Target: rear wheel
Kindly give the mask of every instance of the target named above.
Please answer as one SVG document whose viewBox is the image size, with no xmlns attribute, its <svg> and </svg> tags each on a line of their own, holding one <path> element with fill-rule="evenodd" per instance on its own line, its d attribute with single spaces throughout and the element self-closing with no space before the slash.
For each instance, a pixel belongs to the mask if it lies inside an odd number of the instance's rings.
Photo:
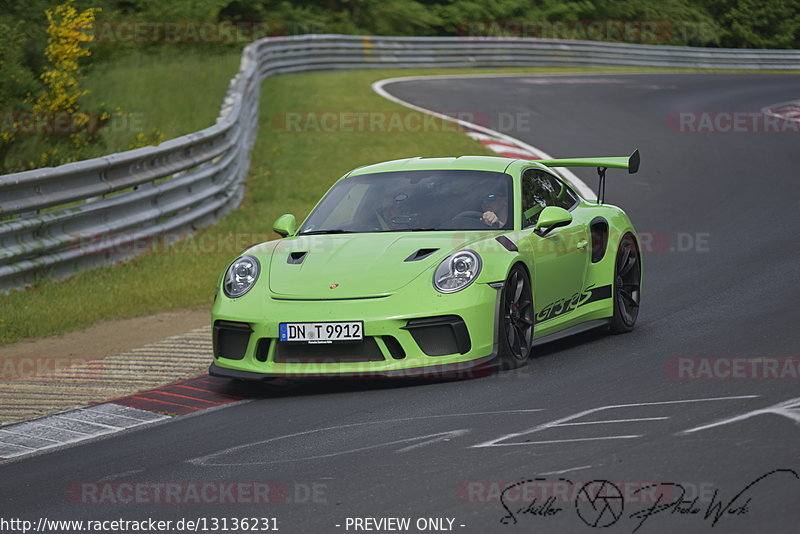
<svg viewBox="0 0 800 534">
<path fill-rule="evenodd" d="M 613 289 L 614 305 L 614 310 L 610 328 L 613 333 L 624 333 L 632 330 L 638 317 L 640 302 L 641 272 L 641 258 L 637 242 L 631 234 L 626 234 L 621 241 L 618 248 L 615 265 Z"/>
<path fill-rule="evenodd" d="M 526 363 L 530 355 L 533 343 L 533 306 L 530 281 L 525 270 L 519 265 L 515 265 L 511 270 L 504 284 L 502 291 L 500 312 L 501 328 L 501 338 L 499 342 L 500 357 L 502 369 L 510 369 L 518 367 Z"/>
</svg>

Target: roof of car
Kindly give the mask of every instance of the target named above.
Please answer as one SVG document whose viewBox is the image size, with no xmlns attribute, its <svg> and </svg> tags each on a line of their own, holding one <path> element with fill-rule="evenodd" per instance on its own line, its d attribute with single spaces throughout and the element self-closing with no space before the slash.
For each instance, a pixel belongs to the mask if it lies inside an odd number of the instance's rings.
<svg viewBox="0 0 800 534">
<path fill-rule="evenodd" d="M 491 156 L 460 156 L 458 157 L 429 158 L 416 157 L 396 160 L 369 165 L 358 168 L 351 172 L 350 176 L 382 172 L 425 170 L 471 170 L 504 172 L 515 159 Z"/>
</svg>

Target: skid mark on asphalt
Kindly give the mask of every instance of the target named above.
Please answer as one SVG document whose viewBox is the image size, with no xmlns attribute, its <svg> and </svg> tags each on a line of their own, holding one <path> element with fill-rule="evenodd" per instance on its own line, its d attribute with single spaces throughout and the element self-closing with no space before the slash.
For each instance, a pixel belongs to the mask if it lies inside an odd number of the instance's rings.
<svg viewBox="0 0 800 534">
<path fill-rule="evenodd" d="M 518 410 L 449 414 L 360 422 L 313 429 L 273 437 L 227 448 L 185 461 L 192 464 L 210 467 L 251 466 L 325 459 L 383 448 L 389 449 L 396 453 L 404 453 L 430 445 L 457 440 L 475 432 L 475 428 L 462 428 L 447 430 L 436 427 L 422 434 L 409 436 L 395 435 L 387 439 L 386 434 L 398 428 L 407 432 L 410 426 L 401 423 L 468 418 L 474 420 L 482 416 L 499 416 L 516 417 L 543 410 L 542 409 Z M 738 395 L 730 396 L 608 405 L 585 410 L 487 441 L 467 446 L 473 448 L 542 445 L 641 438 L 645 436 L 645 432 L 623 433 L 607 429 L 619 426 L 649 429 L 648 425 L 672 419 L 675 409 L 705 403 L 755 399 L 760 395 Z M 596 417 L 586 420 L 582 418 L 609 412 L 641 411 L 643 408 L 649 412 L 629 417 Z M 544 439 L 532 440 L 530 436 L 545 432 Z M 567 431 L 579 434 L 563 436 L 557 433 Z M 569 470 L 587 469 L 592 466 L 579 466 Z M 592 433 L 597 429 L 604 433 L 597 435 Z M 796 406 L 784 403 L 789 410 Z M 389 427 L 387 431 L 382 431 L 381 426 Z M 659 410 L 667 414 L 653 414 Z M 356 448 L 351 443 L 359 443 Z"/>
<path fill-rule="evenodd" d="M 467 417 L 473 419 L 488 415 L 495 417 L 502 415 L 513 417 L 543 411 L 543 409 L 448 414 L 352 423 L 308 430 L 273 437 L 220 450 L 216 452 L 187 460 L 188 463 L 210 467 L 263 465 L 329 458 L 383 448 L 393 449 L 394 453 L 403 453 L 433 444 L 455 440 L 474 432 L 476 428 L 461 428 L 450 431 L 409 436 L 393 436 L 394 439 L 385 439 L 385 432 L 370 430 L 359 437 L 356 431 L 360 428 L 388 426 L 390 431 L 405 427 L 402 423 L 426 420 L 442 420 Z M 513 433 L 505 434 L 491 440 L 468 446 L 476 449 L 493 447 L 524 446 L 637 439 L 646 436 L 644 432 L 623 433 L 612 430 L 619 426 L 626 428 L 649 429 L 648 425 L 672 419 L 675 408 L 703 403 L 756 399 L 760 395 L 738 395 L 731 396 L 606 405 L 585 410 Z M 613 412 L 617 417 L 600 416 L 586 420 L 582 418 Z M 647 410 L 645 414 L 635 413 L 630 417 L 624 417 L 626 411 L 640 411 Z M 529 437 L 545 432 L 543 439 L 533 440 Z M 797 406 L 784 403 L 780 405 L 792 410 Z M 378 442 L 365 442 L 373 436 L 378 436 Z M 658 410 L 667 411 L 666 415 L 651 413 Z M 358 447 L 348 446 L 354 442 L 360 443 Z M 581 466 L 573 469 L 584 469 L 592 466 Z M 407 442 L 412 445 L 397 448 Z M 601 434 L 595 434 L 596 429 L 600 429 Z"/>
<path fill-rule="evenodd" d="M 213 467 L 262 465 L 325 459 L 384 448 L 400 454 L 434 444 L 458 440 L 476 431 L 476 427 L 464 428 L 459 420 L 457 429 L 432 428 L 425 432 L 409 436 L 401 434 L 414 427 L 403 423 L 425 421 L 444 421 L 448 419 L 467 418 L 473 422 L 482 415 L 516 417 L 543 410 L 542 409 L 449 414 L 360 422 L 313 429 L 277 436 L 227 448 L 188 460 L 191 464 Z M 526 446 L 636 439 L 645 436 L 652 424 L 668 421 L 687 406 L 705 403 L 755 399 L 760 395 L 738 395 L 730 396 L 607 405 L 585 410 L 516 432 L 505 434 L 491 440 L 468 446 L 477 449 L 491 447 Z M 388 437 L 386 432 L 400 432 Z M 627 432 L 632 427 L 638 431 Z M 582 466 L 573 469 L 589 468 Z"/>
<path fill-rule="evenodd" d="M 189 459 L 188 463 L 205 466 L 236 466 L 259 465 L 281 463 L 339 456 L 404 443 L 419 441 L 419 443 L 398 449 L 394 452 L 405 452 L 438 442 L 447 441 L 467 434 L 470 429 L 460 429 L 441 433 L 424 435 L 378 443 L 368 446 L 353 448 L 343 448 L 326 453 L 300 457 L 300 456 L 285 459 L 269 458 L 253 462 L 244 462 L 226 461 L 225 457 L 253 448 L 262 450 L 262 445 L 299 437 L 305 437 L 309 435 L 375 425 L 396 425 L 400 423 L 413 421 L 501 415 L 524 414 L 542 411 L 542 409 L 525 409 L 517 410 L 447 414 L 354 423 L 314 429 L 279 436 L 224 449 L 211 454 Z"/>
</svg>

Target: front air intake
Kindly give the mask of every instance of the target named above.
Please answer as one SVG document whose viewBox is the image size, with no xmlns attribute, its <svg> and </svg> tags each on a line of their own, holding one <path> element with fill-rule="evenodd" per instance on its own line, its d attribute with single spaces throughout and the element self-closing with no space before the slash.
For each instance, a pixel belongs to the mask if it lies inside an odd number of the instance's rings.
<svg viewBox="0 0 800 534">
<path fill-rule="evenodd" d="M 253 331 L 249 324 L 230 321 L 216 321 L 213 328 L 212 341 L 214 357 L 235 360 L 241 360 L 245 355 L 249 342 L 250 336 Z"/>
<path fill-rule="evenodd" d="M 386 335 L 381 337 L 382 338 L 392 358 L 396 360 L 400 360 L 405 358 L 406 354 L 402 346 L 398 340 L 394 336 Z"/>
<path fill-rule="evenodd" d="M 461 317 L 454 315 L 415 319 L 409 320 L 404 329 L 408 330 L 422 351 L 429 356 L 440 356 L 452 354 L 466 354 L 471 348 L 471 341 L 466 325 Z"/>
<path fill-rule="evenodd" d="M 276 341 L 274 361 L 278 363 L 314 363 L 318 364 L 335 363 L 370 362 L 386 360 L 373 337 L 365 337 L 362 342 L 350 343 L 346 342 L 334 343 L 312 343 Z"/>
</svg>

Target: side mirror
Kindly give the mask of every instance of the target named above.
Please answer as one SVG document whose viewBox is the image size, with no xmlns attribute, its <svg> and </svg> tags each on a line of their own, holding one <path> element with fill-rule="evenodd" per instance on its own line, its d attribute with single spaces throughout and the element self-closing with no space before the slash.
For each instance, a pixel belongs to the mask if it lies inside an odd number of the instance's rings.
<svg viewBox="0 0 800 534">
<path fill-rule="evenodd" d="M 553 206 L 547 206 L 541 211 L 534 230 L 542 237 L 554 229 L 557 228 L 569 225 L 573 219 L 571 213 L 564 208 Z"/>
<path fill-rule="evenodd" d="M 283 214 L 273 223 L 273 230 L 282 237 L 286 237 L 295 233 L 297 228 L 296 217 L 292 214 Z"/>
</svg>

